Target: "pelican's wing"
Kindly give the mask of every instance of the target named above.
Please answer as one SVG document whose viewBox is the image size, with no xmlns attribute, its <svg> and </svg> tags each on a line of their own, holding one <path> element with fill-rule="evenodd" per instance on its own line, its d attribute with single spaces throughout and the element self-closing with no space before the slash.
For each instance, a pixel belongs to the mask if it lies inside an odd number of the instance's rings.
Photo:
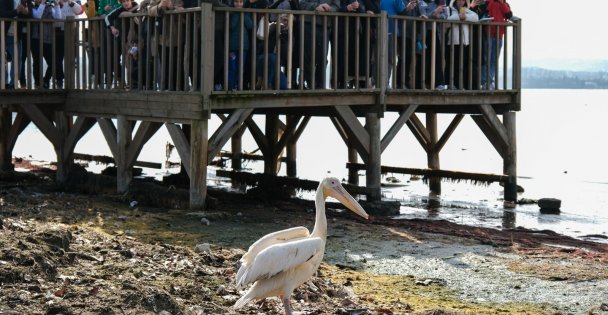
<svg viewBox="0 0 608 315">
<path fill-rule="evenodd" d="M 266 235 L 258 240 L 249 247 L 248 252 L 241 257 L 241 263 L 250 263 L 255 257 L 259 252 L 272 245 L 296 239 L 304 238 L 309 236 L 310 234 L 308 229 L 304 227 L 295 227 L 293 228 L 287 229 L 271 233 Z"/>
<path fill-rule="evenodd" d="M 307 261 L 320 251 L 324 250 L 324 242 L 321 238 L 316 237 L 303 239 L 272 245 L 263 250 L 258 254 L 250 265 L 249 264 L 240 277 L 237 276 L 237 286 L 240 287 L 254 282 L 260 279 L 267 279 L 279 273 L 295 267 Z"/>
<path fill-rule="evenodd" d="M 243 255 L 240 260 L 241 265 L 236 276 L 236 282 L 239 283 L 242 276 L 249 267 L 257 255 L 263 250 L 274 244 L 278 244 L 293 240 L 304 238 L 309 236 L 310 234 L 307 228 L 303 227 L 296 227 L 279 231 L 268 234 L 258 240 L 248 248 L 248 252 Z"/>
</svg>

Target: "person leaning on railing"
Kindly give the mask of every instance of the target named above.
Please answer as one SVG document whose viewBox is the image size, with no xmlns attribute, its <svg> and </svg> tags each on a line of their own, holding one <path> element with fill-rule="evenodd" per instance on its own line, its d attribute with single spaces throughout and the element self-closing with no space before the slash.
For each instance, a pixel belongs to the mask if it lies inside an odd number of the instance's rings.
<svg viewBox="0 0 608 315">
<path fill-rule="evenodd" d="M 99 81 L 106 84 L 106 88 L 111 88 L 113 82 L 115 78 L 113 74 L 115 70 L 115 60 L 118 61 L 118 56 L 113 56 L 115 49 L 115 41 L 110 32 L 100 24 L 100 58 L 99 67 L 101 68 L 99 74 Z M 120 7 L 121 6 L 118 0 L 98 0 L 97 7 L 97 13 L 99 17 L 104 17 L 112 11 Z M 119 76 L 120 72 L 115 75 Z M 101 77 L 105 74 L 105 78 Z"/>
<path fill-rule="evenodd" d="M 427 21 L 426 30 L 425 42 L 421 43 L 422 49 L 425 53 L 425 82 L 420 82 L 419 88 L 423 88 L 426 86 L 433 88 L 431 85 L 431 71 L 434 71 L 435 77 L 435 90 L 445 90 L 448 88 L 445 84 L 443 66 L 443 60 L 440 49 L 443 35 L 441 31 L 441 24 L 437 23 L 437 28 L 435 34 L 435 38 L 433 38 L 432 27 L 431 23 Z M 445 0 L 425 0 L 419 2 L 420 16 L 425 19 L 436 20 L 445 20 L 447 17 Z M 435 64 L 431 64 L 432 58 L 432 50 L 433 40 L 435 43 Z M 418 75 L 417 76 L 419 81 L 421 78 L 421 68 L 417 68 Z M 417 62 L 417 65 L 421 65 L 423 62 Z"/>
<path fill-rule="evenodd" d="M 56 40 L 55 61 L 57 68 L 56 86 L 59 88 L 63 88 L 64 73 L 65 41 L 65 32 L 66 24 L 63 22 L 56 22 L 55 25 Z M 65 20 L 69 17 L 75 17 L 83 13 L 84 9 L 80 4 L 80 0 L 58 0 L 57 3 L 61 11 L 62 20 Z M 77 56 L 76 51 L 76 46 L 70 44 L 69 48 L 73 50 L 72 56 Z M 76 30 L 76 24 L 70 24 L 73 34 Z"/>
<path fill-rule="evenodd" d="M 338 33 L 337 54 L 337 88 L 341 88 L 356 87 L 355 82 L 361 79 L 356 76 L 357 66 L 360 77 L 366 77 L 366 63 L 371 60 L 366 54 L 365 43 L 366 33 L 362 32 L 360 33 L 362 26 L 367 25 L 353 17 L 340 17 L 338 20 L 338 27 L 334 31 Z M 363 1 L 353 0 L 341 0 L 340 5 L 339 12 L 348 13 L 366 13 L 367 10 Z M 349 85 L 349 77 L 353 77 L 353 84 Z M 356 60 L 356 51 L 359 51 L 359 60 Z M 348 25 L 348 32 L 346 29 L 346 22 Z M 348 73 L 344 73 L 348 68 Z M 359 36 L 359 42 L 356 41 Z"/>
<path fill-rule="evenodd" d="M 228 59 L 229 63 L 228 76 L 228 90 L 238 90 L 239 77 L 243 74 L 238 72 L 239 65 L 246 62 L 248 60 L 249 48 L 249 40 L 253 23 L 251 13 L 247 12 L 230 12 L 229 31 L 229 54 Z M 243 8 L 243 0 L 233 0 L 233 7 L 238 8 Z M 241 51 L 240 47 L 241 41 L 241 17 L 243 20 L 242 56 L 239 56 Z"/>
<path fill-rule="evenodd" d="M 304 42 L 303 52 L 304 56 L 304 78 L 308 89 L 325 88 L 322 83 L 326 73 L 325 63 L 327 56 L 327 51 L 324 51 L 324 47 L 329 47 L 329 40 L 331 33 L 331 23 L 328 22 L 325 26 L 327 34 L 327 39 L 324 43 L 324 21 L 323 17 L 317 16 L 315 25 L 312 25 L 312 17 L 307 15 L 305 19 Z M 336 12 L 340 6 L 340 0 L 300 0 L 300 10 L 323 12 Z M 314 48 L 314 68 L 310 66 L 313 65 L 313 53 L 309 50 Z M 313 32 L 315 35 L 315 41 L 312 40 Z"/>
<path fill-rule="evenodd" d="M 53 41 L 54 23 L 50 22 L 34 23 L 32 28 L 31 43 L 31 51 L 33 63 L 33 70 L 35 85 L 39 89 L 41 81 L 39 82 L 40 76 L 43 69 L 43 64 L 40 55 L 41 49 L 43 58 L 47 65 L 46 71 L 44 74 L 42 87 L 46 89 L 50 88 L 50 80 L 52 75 L 57 75 L 53 73 L 59 71 L 55 60 L 53 60 Z M 53 1 L 35 0 L 35 5 L 33 9 L 33 18 L 45 20 L 52 19 L 62 19 L 61 11 L 58 5 Z M 43 46 L 40 48 L 39 29 L 42 26 L 42 37 Z"/>
<path fill-rule="evenodd" d="M 23 57 L 21 41 L 22 41 L 21 26 L 17 26 L 18 38 L 17 42 L 15 39 L 15 30 L 12 23 L 9 21 L 5 21 L 5 29 L 4 27 L 6 37 L 5 42 L 5 51 L 1 52 L 4 58 L 6 58 L 1 61 L 12 62 L 14 65 L 17 60 L 20 66 L 23 62 Z M 28 8 L 27 1 L 21 1 L 16 4 L 11 0 L 0 0 L 0 17 L 5 18 L 28 18 L 28 15 L 31 16 L 31 7 Z M 4 74 L 5 76 L 6 89 L 11 89 L 17 86 L 13 83 L 14 77 L 14 66 L 11 66 L 11 71 Z M 14 52 L 14 45 L 17 45 L 19 57 L 13 56 Z M 22 82 L 21 86 L 25 86 L 24 80 Z"/>
<path fill-rule="evenodd" d="M 128 19 L 119 19 L 130 16 L 138 10 L 138 5 L 132 0 L 121 0 L 121 7 L 115 9 L 105 16 L 104 21 L 107 28 L 109 28 L 113 36 L 117 39 L 119 47 L 127 47 L 127 51 L 121 51 L 122 55 L 121 59 L 123 63 L 127 64 L 131 63 L 131 68 L 130 84 L 136 87 L 135 80 L 132 79 L 137 77 L 135 69 L 137 69 L 137 63 L 133 62 L 133 58 L 127 58 L 127 56 L 133 56 L 137 53 L 136 38 L 135 31 L 130 27 L 131 23 Z M 125 33 L 121 35 L 121 31 L 123 28 L 123 22 L 124 24 Z M 134 52 L 131 47 L 136 47 Z M 136 22 L 139 19 L 134 18 Z M 138 26 L 138 23 L 133 24 Z"/>
<path fill-rule="evenodd" d="M 490 25 L 489 38 L 484 37 L 482 60 L 483 60 L 482 64 L 481 81 L 483 88 L 494 89 L 495 87 L 497 66 L 496 61 L 500 56 L 500 52 L 502 48 L 505 30 L 505 26 L 499 26 L 497 31 L 497 27 Z M 513 15 L 510 7 L 506 0 L 486 0 L 486 11 L 488 17 L 492 18 L 491 22 L 496 22 L 503 23 L 508 21 Z M 489 72 L 490 78 L 487 78 L 488 72 L 487 74 L 488 63 L 489 65 Z M 484 35 L 488 33 L 484 29 Z M 491 50 L 488 55 L 487 49 Z M 489 46 L 486 41 L 490 42 Z"/>
<path fill-rule="evenodd" d="M 292 58 L 292 65 L 291 74 L 292 82 L 297 82 L 296 69 L 299 65 L 299 32 L 298 15 L 295 15 L 290 26 L 288 14 L 271 14 L 265 16 L 269 19 L 260 19 L 258 26 L 258 32 L 256 33 L 257 43 L 256 82 L 255 89 L 279 89 L 283 90 L 288 89 L 288 81 L 287 77 L 289 68 L 287 61 L 290 53 Z M 277 1 L 267 8 L 282 10 L 299 10 L 299 3 L 295 0 L 288 1 Z M 278 86 L 277 83 L 277 71 L 276 67 L 278 54 L 280 57 L 279 63 L 286 71 L 278 68 Z M 291 26 L 292 45 L 290 50 L 289 43 L 289 36 Z M 266 45 L 268 49 L 268 54 L 264 54 Z M 268 35 L 265 31 L 268 26 Z"/>
<path fill-rule="evenodd" d="M 160 90 L 175 90 L 176 86 L 178 69 L 174 69 L 170 78 L 170 67 L 177 67 L 178 51 L 177 47 L 178 43 L 178 19 L 174 19 L 174 24 L 171 28 L 169 24 L 171 19 L 163 14 L 167 12 L 183 9 L 183 0 L 152 0 L 148 8 L 148 15 L 157 19 L 155 25 L 156 28 L 158 52 L 157 56 L 167 59 L 164 63 L 164 76 L 161 80 L 162 86 L 158 85 Z M 177 87 L 178 90 L 183 90 L 183 87 Z M 169 60 L 172 55 L 173 59 Z M 172 82 L 172 86 L 168 85 Z"/>
<path fill-rule="evenodd" d="M 88 87 L 97 86 L 101 83 L 101 77 L 100 73 L 97 69 L 99 60 L 95 60 L 99 57 L 100 40 L 99 29 L 99 21 L 94 21 L 88 20 L 88 28 L 85 34 L 85 42 L 87 46 L 87 51 L 89 59 L 89 64 L 88 66 L 91 71 L 91 86 Z M 88 18 L 96 17 L 98 16 L 97 9 L 97 0 L 88 0 L 84 5 L 85 9 L 85 13 Z"/>
<path fill-rule="evenodd" d="M 447 65 L 445 69 L 445 74 L 446 82 L 450 84 L 450 89 L 462 89 L 466 88 L 469 74 L 469 51 L 468 47 L 469 43 L 469 24 L 451 24 L 448 33 L 448 40 L 446 45 L 447 55 Z M 469 9 L 465 0 L 452 0 L 448 8 L 448 20 L 457 21 L 477 22 L 478 18 L 477 14 Z M 461 57 L 461 47 L 462 49 L 462 64 L 460 63 Z M 462 73 L 463 82 L 459 81 Z M 453 45 L 453 57 L 452 54 L 452 43 Z M 453 76 L 453 84 L 452 80 L 451 76 Z"/>
<path fill-rule="evenodd" d="M 406 12 L 406 8 L 409 9 L 416 5 L 415 2 L 411 2 L 406 6 L 403 0 L 380 0 L 380 6 L 381 10 L 386 11 L 389 18 L 388 24 L 388 67 L 386 81 L 391 77 L 391 71 L 398 59 L 403 59 L 397 55 L 402 51 L 401 47 L 395 48 L 395 40 L 401 36 L 401 25 L 395 26 L 395 20 L 390 18 Z M 397 44 L 401 45 L 401 40 L 397 40 Z M 397 73 L 392 75 L 398 75 Z"/>
<path fill-rule="evenodd" d="M 482 44 L 482 40 L 478 33 L 483 31 L 479 25 L 473 25 L 472 28 L 471 38 L 470 43 L 472 51 L 472 77 L 473 89 L 479 89 L 481 86 L 481 68 L 480 68 L 482 57 L 479 52 L 479 49 Z M 486 0 L 472 0 L 470 4 L 469 9 L 472 11 L 478 16 L 478 20 L 486 16 Z"/>
</svg>

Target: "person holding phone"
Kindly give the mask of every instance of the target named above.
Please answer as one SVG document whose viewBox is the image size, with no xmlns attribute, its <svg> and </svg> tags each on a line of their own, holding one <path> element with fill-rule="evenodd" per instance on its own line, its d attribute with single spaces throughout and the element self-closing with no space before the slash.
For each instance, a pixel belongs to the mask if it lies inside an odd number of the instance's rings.
<svg viewBox="0 0 608 315">
<path fill-rule="evenodd" d="M 469 36 L 470 32 L 470 28 L 469 24 L 452 24 L 450 26 L 446 48 L 447 52 L 447 66 L 445 69 L 445 76 L 446 80 L 449 84 L 450 88 L 455 89 L 463 89 L 468 88 L 469 66 L 469 47 L 470 40 Z M 448 9 L 448 20 L 455 21 L 461 21 L 476 22 L 480 19 L 477 14 L 469 9 L 465 0 L 452 0 Z"/>
<path fill-rule="evenodd" d="M 481 86 L 481 68 L 477 65 L 480 65 L 480 60 L 482 60 L 482 55 L 478 53 L 478 49 L 482 44 L 482 40 L 479 35 L 479 31 L 483 33 L 481 27 L 477 25 L 472 27 L 472 32 L 470 40 L 470 44 L 472 47 L 472 67 L 473 89 L 479 89 Z M 472 11 L 478 16 L 480 22 L 486 15 L 486 0 L 471 0 L 469 8 Z"/>
<path fill-rule="evenodd" d="M 440 25 L 438 25 L 435 39 L 432 35 L 432 24 L 427 22 L 425 41 L 420 43 L 420 54 L 424 53 L 426 55 L 425 59 L 426 63 L 425 68 L 425 82 L 419 82 L 418 88 L 432 87 L 430 82 L 432 69 L 434 69 L 435 79 L 435 89 L 440 91 L 448 89 L 444 79 L 444 60 L 441 54 L 441 49 L 443 34 Z M 425 0 L 420 2 L 419 6 L 420 10 L 420 17 L 427 19 L 443 20 L 447 19 L 447 8 L 445 4 L 445 0 Z M 432 58 L 431 57 L 433 41 L 435 41 L 435 59 L 436 63 L 433 65 L 430 64 Z M 421 67 L 417 67 L 417 80 L 420 81 L 421 75 Z M 421 60 L 416 65 L 422 65 Z"/>
</svg>

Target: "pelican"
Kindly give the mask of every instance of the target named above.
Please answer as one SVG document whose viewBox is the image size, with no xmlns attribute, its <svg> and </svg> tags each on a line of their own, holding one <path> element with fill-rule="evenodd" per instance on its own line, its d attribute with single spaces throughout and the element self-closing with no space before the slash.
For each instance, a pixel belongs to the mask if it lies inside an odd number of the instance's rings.
<svg viewBox="0 0 608 315">
<path fill-rule="evenodd" d="M 312 234 L 306 227 L 296 227 L 268 234 L 252 244 L 240 260 L 241 265 L 236 275 L 236 284 L 238 288 L 253 284 L 245 294 L 235 303 L 234 308 L 239 309 L 253 299 L 261 299 L 277 295 L 283 302 L 285 314 L 292 315 L 292 309 L 290 299 L 292 292 L 299 286 L 311 278 L 317 270 L 323 258 L 327 234 L 327 221 L 325 213 L 325 199 L 330 196 L 338 200 L 355 213 L 367 219 L 368 215 L 360 205 L 343 187 L 337 178 L 327 177 L 318 186 L 315 199 L 316 213 L 316 220 Z"/>
</svg>

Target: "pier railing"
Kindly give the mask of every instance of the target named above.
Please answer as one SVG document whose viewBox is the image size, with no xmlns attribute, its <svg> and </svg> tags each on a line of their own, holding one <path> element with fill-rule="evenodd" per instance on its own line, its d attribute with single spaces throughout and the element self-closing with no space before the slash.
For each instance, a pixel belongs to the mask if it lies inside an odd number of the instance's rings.
<svg viewBox="0 0 608 315">
<path fill-rule="evenodd" d="M 248 93 L 276 93 L 282 90 L 353 92 L 369 91 L 382 92 L 389 90 L 398 92 L 451 89 L 475 92 L 520 89 L 521 63 L 521 26 L 519 21 L 503 23 L 450 21 L 397 16 L 389 18 L 385 12 L 376 14 L 222 8 L 203 7 L 174 11 L 155 17 L 140 13 L 118 19 L 118 36 L 114 36 L 101 17 L 68 19 L 63 21 L 63 32 L 56 32 L 57 20 L 22 20 L 0 19 L 0 51 L 9 51 L 1 54 L 0 73 L 12 68 L 11 77 L 0 76 L 0 89 L 7 89 L 10 85 L 26 89 L 129 90 L 200 92 L 213 94 Z M 22 53 L 15 46 L 7 48 L 5 31 L 11 26 L 25 31 L 15 33 L 14 42 L 23 40 Z M 469 38 L 468 45 L 457 45 L 450 39 L 457 33 L 461 38 Z M 498 42 L 500 54 L 491 54 L 492 39 Z"/>
</svg>

